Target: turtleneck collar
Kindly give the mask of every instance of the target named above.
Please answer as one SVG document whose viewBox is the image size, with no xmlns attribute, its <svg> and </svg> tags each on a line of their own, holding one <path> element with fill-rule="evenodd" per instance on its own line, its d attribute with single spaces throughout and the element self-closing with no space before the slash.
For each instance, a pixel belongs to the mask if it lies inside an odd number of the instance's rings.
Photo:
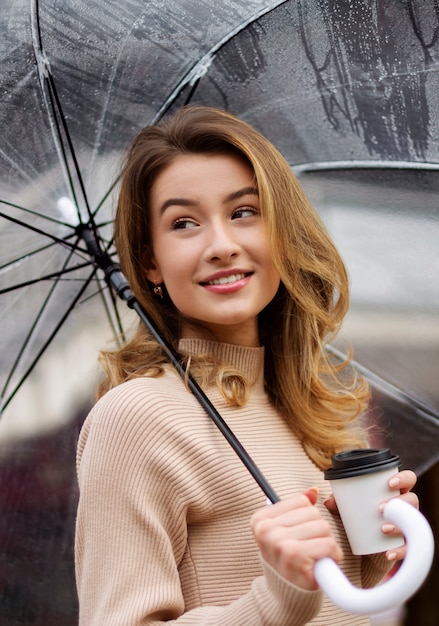
<svg viewBox="0 0 439 626">
<path fill-rule="evenodd" d="M 197 338 L 184 338 L 179 340 L 179 351 L 187 355 L 194 354 L 200 355 L 205 354 L 211 355 L 217 360 L 231 365 L 240 371 L 243 375 L 252 385 L 254 391 L 264 389 L 264 347 L 249 347 Z"/>
</svg>

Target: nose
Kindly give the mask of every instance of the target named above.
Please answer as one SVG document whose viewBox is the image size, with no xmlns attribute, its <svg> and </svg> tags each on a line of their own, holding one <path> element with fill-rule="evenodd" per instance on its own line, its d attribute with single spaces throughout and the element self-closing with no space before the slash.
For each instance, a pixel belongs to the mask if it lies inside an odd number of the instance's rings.
<svg viewBox="0 0 439 626">
<path fill-rule="evenodd" d="M 226 261 L 238 255 L 240 247 L 233 229 L 232 225 L 221 221 L 212 222 L 207 234 L 207 243 L 205 251 L 205 256 L 208 261 Z"/>
</svg>

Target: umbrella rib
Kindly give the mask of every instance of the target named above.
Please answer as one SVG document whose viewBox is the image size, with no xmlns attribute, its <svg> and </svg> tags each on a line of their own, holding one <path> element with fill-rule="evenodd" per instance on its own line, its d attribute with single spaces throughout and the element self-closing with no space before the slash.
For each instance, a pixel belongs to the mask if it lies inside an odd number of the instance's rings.
<svg viewBox="0 0 439 626">
<path fill-rule="evenodd" d="M 58 225 L 63 226 L 69 228 L 76 228 L 71 224 L 66 222 L 58 219 L 52 216 L 18 205 L 5 200 L 0 200 L 0 204 L 14 208 L 24 213 L 38 217 Z"/>
<path fill-rule="evenodd" d="M 102 107 L 102 111 L 98 126 L 98 133 L 95 139 L 91 163 L 93 164 L 96 158 L 96 154 L 100 145 L 101 140 L 108 108 L 108 104 L 110 100 L 112 91 L 115 81 L 119 64 L 122 54 L 122 52 L 128 40 L 129 35 L 125 35 L 123 44 L 112 67 L 111 74 L 109 81 L 109 86 L 105 93 L 104 101 Z M 140 15 L 131 25 L 130 33 L 135 28 L 136 22 L 142 19 Z M 108 195 L 109 191 L 104 197 L 104 200 Z M 114 186 L 111 185 L 109 192 Z M 92 214 L 95 215 L 96 211 Z"/>
<path fill-rule="evenodd" d="M 2 217 L 9 221 L 10 221 L 36 233 L 52 240 L 52 242 L 60 244 L 73 252 L 80 252 L 85 254 L 88 252 L 84 249 L 79 248 L 76 244 L 70 243 L 65 238 L 60 238 L 37 227 L 29 224 L 23 221 L 6 214 L 0 211 L 0 217 Z M 72 237 L 72 234 L 68 236 Z"/>
<path fill-rule="evenodd" d="M 94 261 L 95 265 L 104 271 L 108 282 L 108 276 L 107 272 L 110 267 L 114 268 L 115 264 L 110 255 L 109 250 L 113 244 L 113 239 L 106 243 L 104 249 L 101 248 L 102 240 L 98 241 L 95 231 L 89 226 L 82 230 L 83 239 L 87 246 L 89 254 L 94 257 Z M 115 321 L 109 309 L 107 300 L 105 296 L 105 290 L 101 287 L 98 275 L 97 280 L 100 287 L 99 292 L 110 326 L 116 338 L 120 335 L 124 341 L 125 335 L 120 317 L 116 299 L 112 289 L 109 289 L 110 298 L 112 302 Z M 116 326 L 118 331 L 116 334 Z M 87 230 L 89 233 L 87 236 Z"/>
<path fill-rule="evenodd" d="M 33 335 L 38 323 L 42 316 L 58 284 L 59 280 L 58 278 L 50 288 L 29 329 L 17 355 L 3 387 L 1 394 L 2 398 L 11 380 L 30 341 Z M 62 270 L 66 268 L 73 254 L 72 250 L 64 262 Z M 33 368 L 40 357 L 37 355 L 31 366 Z M 26 372 L 22 380 L 23 380 L 28 376 Z"/>
<path fill-rule="evenodd" d="M 15 396 L 25 381 L 31 373 L 40 359 L 55 337 L 91 282 L 94 278 L 97 271 L 95 266 L 92 272 L 72 301 L 54 328 L 51 333 L 33 359 L 31 363 L 6 399 L 1 406 L 1 413 L 6 408 Z M 58 283 L 58 280 L 52 287 L 36 317 L 15 361 L 1 392 L 2 399 L 14 374 L 23 353 L 27 346 L 35 328 L 55 289 Z"/>
<path fill-rule="evenodd" d="M 2 273 L 9 268 L 14 266 L 24 260 L 40 253 L 48 250 L 57 245 L 59 245 L 53 242 L 45 245 L 21 255 L 7 262 L 0 266 L 0 273 Z"/>
<path fill-rule="evenodd" d="M 122 341 L 125 341 L 125 334 L 117 305 L 118 300 L 116 299 L 112 290 L 107 288 L 107 286 L 102 284 L 102 282 L 97 275 L 96 277 L 96 281 L 99 287 L 96 291 L 90 294 L 79 303 L 83 304 L 92 299 L 98 294 L 101 296 L 106 315 L 112 331 L 118 344 L 120 337 Z M 108 303 L 105 298 L 105 294 L 109 294 L 113 308 L 114 315 L 114 319 Z"/>
<path fill-rule="evenodd" d="M 67 142 L 70 154 L 73 161 L 75 172 L 78 180 L 82 195 L 89 218 L 92 219 L 92 214 L 79 165 L 74 148 L 73 143 L 63 111 L 56 87 L 53 75 L 50 70 L 49 70 L 47 79 L 51 87 L 50 94 L 53 95 L 55 104 L 54 105 L 51 97 L 52 108 L 57 111 L 61 121 L 62 126 Z M 64 152 L 64 145 L 63 147 L 63 154 Z M 60 137 L 61 133 L 59 133 Z M 73 187 L 73 180 L 72 185 Z"/>
<path fill-rule="evenodd" d="M 115 179 L 97 205 L 95 209 L 92 213 L 92 220 L 93 218 L 93 221 L 97 214 L 111 194 L 118 183 L 119 179 L 120 179 L 120 175 L 115 177 Z M 111 222 L 109 221 L 107 222 L 100 225 L 106 225 Z"/>
<path fill-rule="evenodd" d="M 292 169 L 297 174 L 320 171 L 355 169 L 394 169 L 399 170 L 403 169 L 416 170 L 439 171 L 439 163 L 429 162 L 390 161 L 374 160 L 367 161 L 365 160 L 343 160 L 341 161 L 321 161 L 293 164 Z"/>
<path fill-rule="evenodd" d="M 112 289 L 109 289 L 110 296 L 113 307 L 116 324 L 111 323 L 114 330 L 117 326 L 118 332 L 118 336 L 122 338 L 122 342 L 126 342 L 126 335 L 123 326 L 118 307 L 117 306 L 117 300 Z M 114 334 L 116 334 L 113 329 Z"/>
<path fill-rule="evenodd" d="M 108 290 L 109 295 L 112 305 L 115 319 L 114 323 L 113 317 L 110 312 L 107 301 L 105 297 L 104 289 L 101 288 L 100 292 L 104 307 L 107 313 L 107 318 L 109 322 L 114 335 L 117 337 L 122 337 L 122 340 L 125 341 L 125 334 L 117 305 L 117 299 L 114 292 L 110 287 Z M 105 254 L 109 255 L 109 250 L 113 243 L 113 239 L 112 237 L 105 247 Z M 98 276 L 98 284 L 100 282 Z M 116 334 L 116 328 L 118 332 Z"/>
<path fill-rule="evenodd" d="M 37 72 L 44 103 L 48 114 L 48 118 L 53 140 L 67 185 L 71 192 L 78 214 L 78 218 L 80 218 L 75 191 L 69 165 L 64 148 L 59 126 L 56 117 L 56 111 L 54 108 L 49 88 L 51 84 L 47 82 L 47 78 L 50 71 L 50 66 L 42 45 L 41 29 L 39 15 L 39 0 L 31 1 L 30 5 L 31 13 L 32 43 L 37 67 Z M 50 103 L 48 102 L 49 97 Z"/>
<path fill-rule="evenodd" d="M 49 117 L 53 122 L 52 128 L 55 127 L 59 142 L 59 149 L 58 154 L 62 154 L 62 159 L 65 171 L 68 181 L 68 185 L 70 188 L 74 205 L 75 206 L 79 223 L 81 220 L 77 195 L 65 146 L 62 137 L 61 129 L 57 115 L 57 109 L 54 103 L 54 98 L 52 90 L 52 84 L 50 81 L 50 69 L 48 75 L 45 79 L 45 83 L 49 86 L 48 91 L 49 100 L 52 112 L 52 116 Z"/>
<path fill-rule="evenodd" d="M 107 318 L 109 322 L 114 335 L 117 338 L 121 336 L 124 341 L 125 339 L 125 335 L 119 313 L 117 306 L 117 302 L 112 289 L 105 290 L 102 286 L 99 292 L 102 303 L 106 312 Z M 113 308 L 115 320 L 113 320 L 113 316 L 111 314 L 109 304 L 105 297 L 105 293 L 109 293 L 109 294 Z M 100 281 L 98 276 L 98 283 L 100 286 Z"/>
<path fill-rule="evenodd" d="M 2 273 L 9 268 L 13 267 L 26 259 L 51 249 L 59 244 L 58 240 L 26 252 L 18 257 L 12 259 L 0 266 L 0 273 Z M 77 246 L 78 239 L 74 244 L 70 244 L 67 249 L 76 253 L 78 257 L 83 258 L 84 256 L 86 260 L 83 265 L 74 266 L 77 268 L 83 267 L 92 264 L 88 254 Z M 66 238 L 67 239 L 76 235 L 76 233 L 73 233 Z M 60 271 L 64 273 L 64 270 Z"/>
<path fill-rule="evenodd" d="M 20 283 L 14 285 L 6 288 L 0 289 L 0 295 L 14 291 L 45 281 L 49 281 L 55 279 L 61 280 L 66 274 L 94 265 L 91 261 L 71 267 L 67 267 L 55 272 L 41 276 L 37 278 L 33 279 Z M 83 280 L 81 279 L 75 279 L 78 280 Z"/>
<path fill-rule="evenodd" d="M 38 323 L 41 318 L 43 313 L 48 305 L 55 290 L 61 279 L 63 270 L 65 271 L 69 270 L 68 265 L 77 249 L 77 246 L 69 246 L 69 251 L 59 275 L 49 290 L 23 342 L 6 380 L 0 395 L 2 399 L 5 393 L 25 351 L 33 335 Z M 83 285 L 65 313 L 41 349 L 34 358 L 29 367 L 23 375 L 12 394 L 0 408 L 3 410 L 9 403 L 13 397 L 35 366 L 44 352 L 50 344 L 74 307 L 94 277 L 98 268 L 95 262 L 93 270 L 88 278 Z M 77 232 L 78 238 L 76 244 L 80 238 Z M 90 253 L 88 258 L 92 259 Z M 64 243 L 62 239 L 60 243 Z"/>
<path fill-rule="evenodd" d="M 50 65 L 43 46 L 41 28 L 39 17 L 39 0 L 34 0 L 31 5 L 32 42 L 37 65 L 37 69 L 44 102 L 48 113 L 52 134 L 60 161 L 75 203 L 78 215 L 78 221 L 81 222 L 81 218 L 72 174 L 66 152 L 65 139 L 69 153 L 73 162 L 74 169 L 89 219 L 93 219 L 87 195 L 71 137 L 58 94 Z M 61 126 L 64 134 L 61 133 Z"/>
</svg>

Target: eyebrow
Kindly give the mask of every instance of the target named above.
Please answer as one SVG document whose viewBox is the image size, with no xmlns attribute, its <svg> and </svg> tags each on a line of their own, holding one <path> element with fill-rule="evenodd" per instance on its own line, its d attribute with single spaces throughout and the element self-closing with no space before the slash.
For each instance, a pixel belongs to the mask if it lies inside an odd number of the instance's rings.
<svg viewBox="0 0 439 626">
<path fill-rule="evenodd" d="M 173 206 L 195 206 L 199 203 L 197 201 L 185 198 L 170 198 L 161 205 L 159 210 L 159 214 L 162 215 L 168 207 Z M 248 186 L 233 192 L 225 197 L 224 203 L 230 202 L 238 199 L 247 195 L 254 195 L 259 196 L 258 191 L 256 187 L 252 186 Z"/>
<path fill-rule="evenodd" d="M 229 202 L 240 198 L 247 195 L 254 195 L 258 196 L 259 195 L 258 190 L 257 188 L 253 186 L 249 186 L 241 189 L 232 193 L 226 197 L 225 202 Z"/>
</svg>

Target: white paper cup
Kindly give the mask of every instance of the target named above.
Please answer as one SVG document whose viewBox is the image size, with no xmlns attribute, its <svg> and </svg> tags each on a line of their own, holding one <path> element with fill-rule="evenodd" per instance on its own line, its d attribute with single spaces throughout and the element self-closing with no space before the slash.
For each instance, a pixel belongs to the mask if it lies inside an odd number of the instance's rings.
<svg viewBox="0 0 439 626">
<path fill-rule="evenodd" d="M 325 471 L 325 478 L 329 480 L 338 508 L 353 554 L 359 555 L 383 552 L 401 546 L 404 540 L 400 537 L 388 536 L 383 533 L 381 529 L 384 521 L 379 509 L 379 505 L 390 498 L 395 496 L 395 491 L 389 488 L 388 483 L 390 477 L 396 473 L 400 464 L 399 456 L 393 455 L 388 449 L 359 449 L 340 453 L 332 457 L 332 467 Z"/>
</svg>

